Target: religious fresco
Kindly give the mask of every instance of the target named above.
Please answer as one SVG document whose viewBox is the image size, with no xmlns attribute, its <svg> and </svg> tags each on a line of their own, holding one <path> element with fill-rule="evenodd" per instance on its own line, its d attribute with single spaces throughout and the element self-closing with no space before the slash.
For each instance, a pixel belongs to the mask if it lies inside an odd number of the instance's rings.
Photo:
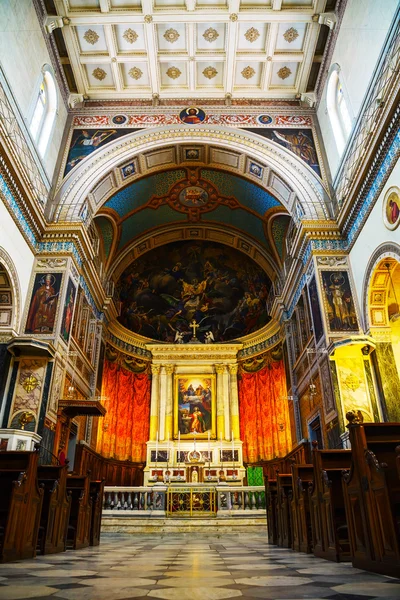
<svg viewBox="0 0 400 600">
<path fill-rule="evenodd" d="M 146 337 L 167 342 L 181 341 L 188 342 L 193 334 L 189 324 L 194 320 L 198 325 L 196 336 L 202 343 L 211 335 L 216 342 L 228 341 L 251 333 L 267 324 L 270 319 L 265 310 L 266 302 L 271 283 L 266 273 L 252 260 L 237 250 L 217 243 L 205 242 L 174 242 L 148 252 L 130 265 L 121 276 L 118 285 L 121 306 L 120 323 L 132 331 Z"/>
<path fill-rule="evenodd" d="M 385 196 L 383 202 L 383 217 L 384 223 L 387 228 L 391 230 L 396 230 L 400 223 L 400 189 L 396 187 L 391 187 L 388 191 Z"/>
<path fill-rule="evenodd" d="M 318 295 L 317 285 L 315 275 L 313 275 L 308 285 L 308 292 L 310 305 L 311 309 L 311 313 L 313 325 L 313 329 L 316 343 L 318 343 L 321 338 L 323 334 L 323 325 L 321 312 Z"/>
<path fill-rule="evenodd" d="M 66 166 L 64 172 L 65 177 L 75 166 L 92 153 L 102 147 L 106 144 L 125 135 L 127 135 L 138 130 L 139 129 L 75 129 L 73 132 L 68 153 Z"/>
<path fill-rule="evenodd" d="M 26 334 L 36 333 L 37 334 L 52 334 L 54 329 L 61 284 L 63 273 L 37 273 L 35 277 L 25 330 Z"/>
<path fill-rule="evenodd" d="M 212 437 L 215 437 L 215 375 L 196 375 L 191 376 L 188 375 L 176 376 L 175 381 L 175 395 L 174 436 L 176 439 L 179 433 L 180 437 L 187 438 L 194 436 L 201 438 L 208 437 L 208 431 Z"/>
<path fill-rule="evenodd" d="M 319 164 L 316 147 L 311 129 L 297 128 L 281 128 L 277 129 L 251 128 L 247 130 L 264 137 L 285 147 L 311 167 L 320 178 L 321 176 L 321 170 Z"/>
<path fill-rule="evenodd" d="M 180 112 L 179 117 L 182 122 L 186 124 L 199 124 L 203 122 L 206 116 L 203 110 L 196 107 L 191 107 L 184 109 Z"/>
<path fill-rule="evenodd" d="M 331 332 L 337 332 L 358 331 L 358 323 L 348 272 L 346 271 L 321 271 L 322 282 L 324 294 L 324 302 L 327 313 L 327 317 L 329 328 Z"/>
<path fill-rule="evenodd" d="M 62 319 L 61 328 L 61 336 L 65 343 L 68 343 L 70 335 L 71 328 L 75 302 L 76 292 L 76 287 L 71 279 L 69 279 L 66 294 Z"/>
</svg>

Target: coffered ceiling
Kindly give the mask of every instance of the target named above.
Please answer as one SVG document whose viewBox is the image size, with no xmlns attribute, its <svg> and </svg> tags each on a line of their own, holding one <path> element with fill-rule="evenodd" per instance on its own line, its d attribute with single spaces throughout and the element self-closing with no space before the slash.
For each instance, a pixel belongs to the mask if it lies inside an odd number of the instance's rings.
<svg viewBox="0 0 400 600">
<path fill-rule="evenodd" d="M 306 91 L 320 31 L 318 16 L 325 8 L 326 0 L 153 0 L 54 0 L 58 14 L 64 17 L 63 35 L 66 51 L 61 60 L 72 69 L 78 92 L 97 99 L 139 98 L 150 99 L 156 94 L 163 98 L 224 98 L 227 94 L 242 98 L 293 98 Z"/>
</svg>

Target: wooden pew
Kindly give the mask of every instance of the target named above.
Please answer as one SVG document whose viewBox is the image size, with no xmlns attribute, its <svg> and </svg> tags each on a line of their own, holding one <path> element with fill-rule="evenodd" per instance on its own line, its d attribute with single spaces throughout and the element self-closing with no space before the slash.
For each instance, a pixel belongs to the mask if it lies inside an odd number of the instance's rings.
<svg viewBox="0 0 400 600">
<path fill-rule="evenodd" d="M 292 465 L 293 495 L 291 504 L 292 518 L 293 546 L 294 550 L 307 553 L 311 553 L 313 548 L 312 539 L 311 517 L 310 513 L 308 489 L 314 478 L 313 464 L 307 465 Z"/>
<path fill-rule="evenodd" d="M 292 548 L 292 530 L 291 507 L 293 482 L 292 481 L 292 474 L 281 474 L 277 471 L 277 528 L 278 546 L 288 548 Z"/>
<path fill-rule="evenodd" d="M 400 482 L 398 446 L 400 441 L 400 423 L 359 423 L 354 413 L 347 413 L 349 434 L 352 448 L 352 459 L 351 468 L 343 475 L 346 505 L 348 516 L 351 547 L 351 555 L 353 566 L 391 576 L 399 576 L 400 572 Z"/>
<path fill-rule="evenodd" d="M 314 474 L 312 483 L 309 489 L 310 499 L 310 512 L 313 537 L 313 551 L 315 556 L 338 562 L 351 561 L 350 546 L 343 488 L 342 483 L 342 471 L 350 468 L 351 460 L 351 450 L 317 450 L 317 443 L 313 441 L 313 449 L 312 453 Z"/>
<path fill-rule="evenodd" d="M 266 506 L 267 516 L 268 538 L 268 543 L 271 544 L 277 545 L 278 541 L 277 514 L 277 483 L 276 479 L 272 479 L 267 476 L 265 478 Z"/>
<path fill-rule="evenodd" d="M 41 512 L 43 500 L 43 490 L 38 486 L 37 475 L 38 460 L 39 456 L 37 451 L 30 452 L 8 451 L 0 453 L 0 561 L 4 562 L 35 557 Z"/>
<path fill-rule="evenodd" d="M 90 483 L 90 473 L 84 477 L 71 475 L 68 475 L 66 487 L 71 496 L 71 506 L 67 538 L 67 548 L 74 549 L 83 548 L 89 546 L 90 540 L 91 510 Z"/>
<path fill-rule="evenodd" d="M 91 511 L 90 528 L 90 546 L 95 546 L 99 545 L 100 541 L 101 522 L 103 502 L 105 479 L 98 481 L 91 481 L 90 484 Z"/>
<path fill-rule="evenodd" d="M 67 480 L 67 465 L 39 465 L 38 470 L 38 478 L 39 484 L 43 486 L 44 492 L 44 496 L 40 522 L 37 550 L 42 554 L 48 554 L 62 552 L 66 550 L 67 531 L 68 527 L 71 505 L 71 496 L 67 494 L 66 488 Z"/>
</svg>

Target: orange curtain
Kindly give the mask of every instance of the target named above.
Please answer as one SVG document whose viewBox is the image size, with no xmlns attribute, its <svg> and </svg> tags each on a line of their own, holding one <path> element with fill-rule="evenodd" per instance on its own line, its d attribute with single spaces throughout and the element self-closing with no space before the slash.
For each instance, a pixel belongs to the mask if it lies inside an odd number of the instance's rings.
<svg viewBox="0 0 400 600">
<path fill-rule="evenodd" d="M 107 411 L 103 421 L 99 424 L 97 450 L 105 457 L 140 462 L 146 460 L 146 443 L 149 437 L 150 397 L 151 382 L 148 374 L 137 374 L 123 368 L 116 363 L 105 360 L 103 373 L 102 388 L 103 403 Z"/>
<path fill-rule="evenodd" d="M 285 374 L 283 361 L 273 361 L 268 365 L 254 373 L 242 373 L 238 383 L 239 389 L 239 402 L 241 438 L 243 442 L 243 457 L 245 462 L 254 463 L 263 460 L 269 460 L 278 456 L 283 456 L 291 450 L 291 437 Z"/>
</svg>

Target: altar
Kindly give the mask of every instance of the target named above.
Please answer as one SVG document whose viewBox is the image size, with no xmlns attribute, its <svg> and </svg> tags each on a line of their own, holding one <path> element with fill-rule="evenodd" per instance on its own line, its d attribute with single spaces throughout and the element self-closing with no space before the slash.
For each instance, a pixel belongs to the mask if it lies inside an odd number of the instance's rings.
<svg viewBox="0 0 400 600">
<path fill-rule="evenodd" d="M 214 344 L 202 344 L 194 342 L 186 345 L 148 343 L 145 348 L 152 353 L 152 377 L 149 439 L 147 443 L 146 466 L 144 472 L 144 485 L 153 485 L 157 483 L 205 485 L 227 483 L 234 486 L 242 486 L 246 473 L 243 463 L 242 442 L 240 438 L 237 375 L 237 353 L 242 348 L 242 343 Z"/>
</svg>

